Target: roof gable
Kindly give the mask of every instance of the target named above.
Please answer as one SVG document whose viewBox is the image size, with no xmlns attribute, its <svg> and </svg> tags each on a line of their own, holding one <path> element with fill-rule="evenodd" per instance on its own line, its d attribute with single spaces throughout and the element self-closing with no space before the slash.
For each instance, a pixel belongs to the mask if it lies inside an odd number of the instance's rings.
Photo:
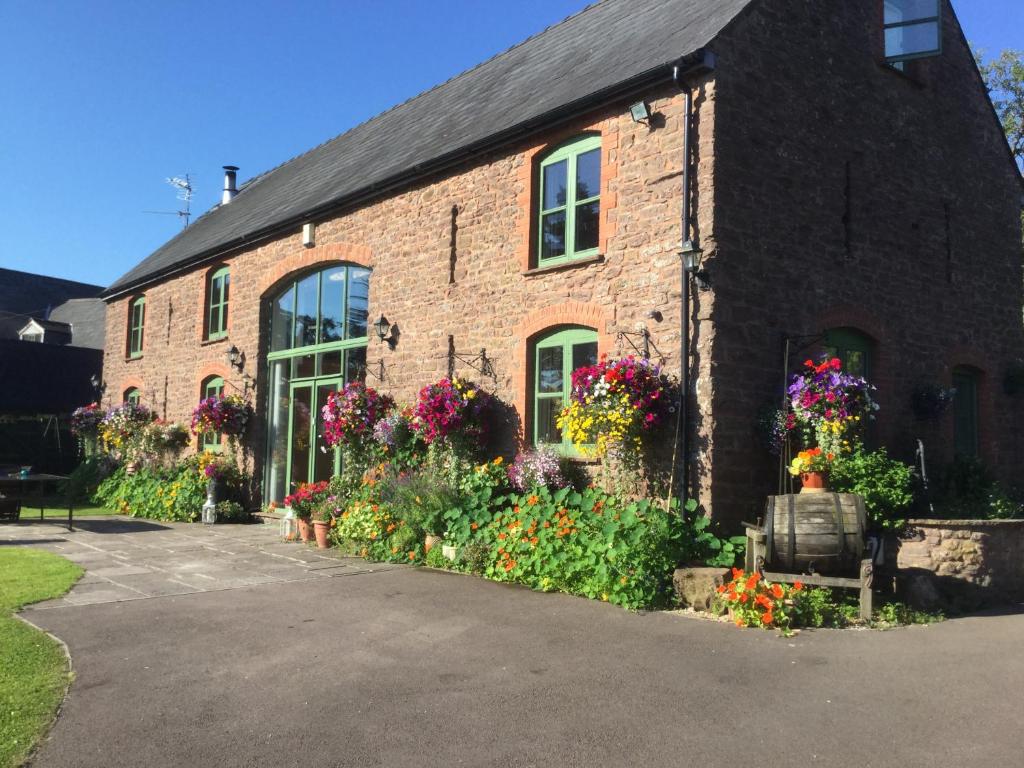
<svg viewBox="0 0 1024 768">
<path fill-rule="evenodd" d="M 114 283 L 104 295 L 114 296 L 308 216 L 406 180 L 424 168 L 535 123 L 552 120 L 593 97 L 651 73 L 667 74 L 668 65 L 710 43 L 752 0 L 603 0 L 495 57 L 248 182 L 228 205 L 216 206 Z"/>
</svg>

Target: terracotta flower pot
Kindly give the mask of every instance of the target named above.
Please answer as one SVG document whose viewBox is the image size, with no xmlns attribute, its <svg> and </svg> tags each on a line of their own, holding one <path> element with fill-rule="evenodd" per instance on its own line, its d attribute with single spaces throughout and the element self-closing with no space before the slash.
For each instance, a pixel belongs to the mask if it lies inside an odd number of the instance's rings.
<svg viewBox="0 0 1024 768">
<path fill-rule="evenodd" d="M 298 520 L 299 535 L 302 542 L 307 544 L 311 539 L 313 534 L 310 519 L 307 517 L 300 517 Z"/>
<path fill-rule="evenodd" d="M 314 529 L 317 548 L 322 549 L 326 549 L 330 547 L 330 543 L 328 537 L 328 533 L 331 527 L 331 522 L 318 520 L 313 522 Z"/>
<path fill-rule="evenodd" d="M 442 541 L 442 537 L 430 534 L 427 534 L 425 538 L 424 547 L 424 554 L 428 553 L 434 546 Z"/>
<path fill-rule="evenodd" d="M 827 491 L 827 473 L 813 471 L 811 472 L 804 472 L 800 474 L 802 487 L 800 493 L 819 493 Z"/>
</svg>

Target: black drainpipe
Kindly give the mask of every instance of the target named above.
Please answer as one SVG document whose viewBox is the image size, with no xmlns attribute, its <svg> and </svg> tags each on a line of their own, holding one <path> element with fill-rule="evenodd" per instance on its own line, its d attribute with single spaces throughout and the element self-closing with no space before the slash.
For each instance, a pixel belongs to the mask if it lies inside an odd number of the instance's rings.
<svg viewBox="0 0 1024 768">
<path fill-rule="evenodd" d="M 684 99 L 681 230 L 680 273 L 682 329 L 680 339 L 680 401 L 681 461 L 682 471 L 680 501 L 681 513 L 691 491 L 689 403 L 690 377 L 690 300 L 691 280 L 685 265 L 685 252 L 698 247 L 692 236 L 691 190 L 691 176 L 693 100 L 691 91 L 684 79 L 686 75 L 698 71 L 705 72 L 714 69 L 714 55 L 709 51 L 701 51 L 699 61 L 695 64 L 682 60 L 673 67 L 673 81 L 682 92 Z"/>
</svg>

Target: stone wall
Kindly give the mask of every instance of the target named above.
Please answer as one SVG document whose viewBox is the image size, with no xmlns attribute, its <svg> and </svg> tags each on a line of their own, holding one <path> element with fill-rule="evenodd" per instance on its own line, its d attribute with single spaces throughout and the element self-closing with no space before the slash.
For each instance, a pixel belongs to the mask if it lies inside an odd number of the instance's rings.
<svg viewBox="0 0 1024 768">
<path fill-rule="evenodd" d="M 200 383 L 211 374 L 225 377 L 229 392 L 243 383 L 223 358 L 232 344 L 246 355 L 245 372 L 256 378 L 257 417 L 247 440 L 255 457 L 263 453 L 268 299 L 287 278 L 339 261 L 372 267 L 369 303 L 370 322 L 383 314 L 402 331 L 395 350 L 370 338 L 367 367 L 375 373 L 383 360 L 386 381 L 369 380 L 373 386 L 392 392 L 400 402 L 411 402 L 420 387 L 446 374 L 449 334 L 460 356 L 473 358 L 483 347 L 494 364 L 497 380 L 480 382 L 515 408 L 525 425 L 533 423 L 529 409 L 531 341 L 567 323 L 587 326 L 599 332 L 599 351 L 614 356 L 634 351 L 620 334 L 647 325 L 653 345 L 669 370 L 677 370 L 680 329 L 679 263 L 683 101 L 676 88 L 666 85 L 635 96 L 646 98 L 655 116 L 652 127 L 631 121 L 627 102 L 616 103 L 536 139 L 368 205 L 317 222 L 315 248 L 304 248 L 300 230 L 238 251 L 145 288 L 146 324 L 143 354 L 134 360 L 126 357 L 128 295 L 111 302 L 107 315 L 108 352 L 104 372 L 108 401 L 118 402 L 127 387 L 139 387 L 145 403 L 169 420 L 186 420 L 200 397 Z M 535 159 L 545 150 L 584 132 L 599 132 L 602 138 L 600 258 L 536 270 L 531 255 L 535 198 Z M 232 269 L 228 337 L 213 342 L 203 341 L 202 312 L 207 274 L 224 263 Z M 709 127 L 713 121 L 713 80 L 699 86 L 698 121 Z M 697 177 L 710 188 L 710 148 L 698 160 Z M 713 232 L 712 208 L 701 204 L 698 215 L 703 232 Z M 480 375 L 459 362 L 455 372 L 477 380 Z M 647 319 L 652 309 L 661 312 L 661 321 Z M 244 204 L 244 189 L 231 204 Z"/>
<path fill-rule="evenodd" d="M 1024 599 L 1024 520 L 919 520 L 909 520 L 908 526 L 896 545 L 897 587 L 913 601 L 925 605 L 935 601 L 967 607 L 984 604 L 999 604 Z"/>
<path fill-rule="evenodd" d="M 1013 481 L 1024 456 L 1021 400 L 1003 392 L 1003 376 L 1024 347 L 1019 178 L 970 53 L 948 3 L 944 3 L 942 55 L 909 63 L 902 74 L 882 62 L 881 0 L 777 0 L 756 3 L 717 42 L 714 190 L 715 240 L 705 259 L 714 291 L 700 296 L 698 333 L 714 335 L 714 382 L 699 381 L 713 422 L 713 505 L 735 519 L 754 519 L 779 470 L 757 437 L 754 426 L 760 409 L 778 403 L 783 379 L 783 337 L 798 335 L 790 370 L 821 351 L 820 334 L 829 328 L 854 327 L 873 341 L 871 372 L 881 410 L 870 437 L 901 459 L 912 460 L 918 437 L 923 440 L 932 465 L 952 458 L 953 413 L 931 423 L 915 420 L 911 405 L 913 389 L 928 384 L 949 387 L 954 366 L 972 366 L 980 375 L 980 453 L 1005 481 Z"/>
</svg>

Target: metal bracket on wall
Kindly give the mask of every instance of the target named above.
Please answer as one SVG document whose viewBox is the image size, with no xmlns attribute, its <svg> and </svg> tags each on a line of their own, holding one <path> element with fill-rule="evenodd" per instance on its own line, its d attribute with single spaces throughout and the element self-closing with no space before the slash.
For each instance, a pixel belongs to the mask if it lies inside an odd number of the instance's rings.
<svg viewBox="0 0 1024 768">
<path fill-rule="evenodd" d="M 386 365 L 383 357 L 381 357 L 373 368 L 367 365 L 362 365 L 357 368 L 357 375 L 361 376 L 364 381 L 368 378 L 372 378 L 381 383 L 386 383 L 389 379 L 387 371 L 390 366 Z"/>
<path fill-rule="evenodd" d="M 456 351 L 454 344 L 450 339 L 448 355 L 448 368 L 449 378 L 454 375 L 456 361 L 462 363 L 478 373 L 482 376 L 491 379 L 495 386 L 498 382 L 492 359 L 488 358 L 485 348 L 481 348 L 477 356 L 469 357 Z"/>
<path fill-rule="evenodd" d="M 618 342 L 625 342 L 635 353 L 648 360 L 652 359 L 652 351 L 656 353 L 659 364 L 664 364 L 666 358 L 652 341 L 650 332 L 645 326 L 634 332 L 626 331 L 618 331 L 616 337 Z"/>
</svg>

